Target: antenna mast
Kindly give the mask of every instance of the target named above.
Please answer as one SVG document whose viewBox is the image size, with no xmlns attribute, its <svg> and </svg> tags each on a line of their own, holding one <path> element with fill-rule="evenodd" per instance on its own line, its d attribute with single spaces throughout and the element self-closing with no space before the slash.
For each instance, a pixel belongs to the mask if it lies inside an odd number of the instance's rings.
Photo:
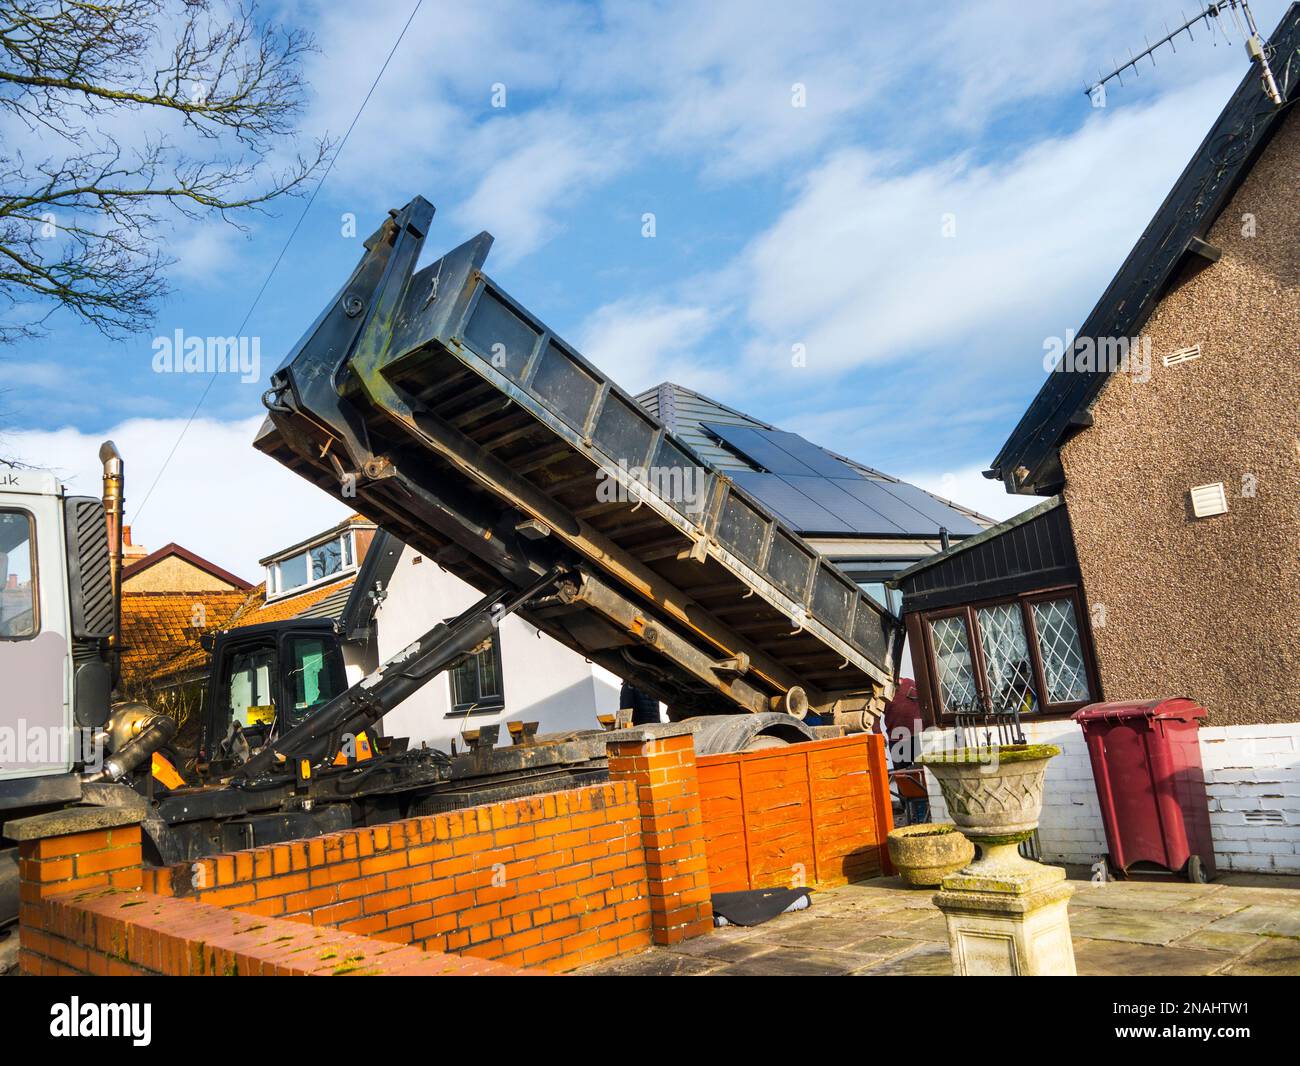
<svg viewBox="0 0 1300 1066">
<path fill-rule="evenodd" d="M 1259 32 L 1246 0 L 1213 0 L 1198 14 L 1171 31 L 1166 24 L 1167 35 L 1134 56 L 1130 49 L 1128 61 L 1118 65 L 1108 74 L 1100 76 L 1099 80 L 1085 87 L 1085 93 L 1096 102 L 1099 98 L 1104 103 L 1106 82 L 1117 80 L 1122 87 L 1124 71 L 1131 70 L 1135 77 L 1140 75 L 1138 62 L 1148 58 L 1155 67 L 1155 51 L 1167 44 L 1176 52 L 1175 39 L 1184 32 L 1194 41 L 1193 27 L 1202 22 L 1208 27 L 1223 26 L 1213 21 L 1228 13 L 1245 40 L 1246 51 L 1251 60 L 1260 63 L 1262 90 L 1276 107 L 1284 103 L 1269 62 L 1269 48 Z M 1238 16 L 1239 11 L 1244 21 L 1244 26 Z"/>
</svg>

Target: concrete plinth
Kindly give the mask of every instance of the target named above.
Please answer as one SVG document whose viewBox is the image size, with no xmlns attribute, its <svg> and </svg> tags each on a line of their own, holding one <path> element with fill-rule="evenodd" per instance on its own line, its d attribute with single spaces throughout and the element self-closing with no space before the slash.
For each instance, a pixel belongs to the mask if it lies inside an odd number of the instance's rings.
<svg viewBox="0 0 1300 1066">
<path fill-rule="evenodd" d="M 1065 870 L 1022 859 L 1013 844 L 986 848 L 985 857 L 946 879 L 933 901 L 945 915 L 954 974 L 976 976 L 1075 976 L 1076 970 L 1067 910 L 1073 890 L 1065 881 Z"/>
</svg>

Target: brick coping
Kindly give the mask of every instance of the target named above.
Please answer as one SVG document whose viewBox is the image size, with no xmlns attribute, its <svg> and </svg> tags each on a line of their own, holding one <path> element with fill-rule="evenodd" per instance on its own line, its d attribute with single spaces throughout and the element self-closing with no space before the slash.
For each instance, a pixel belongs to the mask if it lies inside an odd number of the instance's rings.
<svg viewBox="0 0 1300 1066">
<path fill-rule="evenodd" d="M 269 917 L 259 917 L 191 900 L 166 897 L 145 892 L 106 890 L 51 895 L 43 901 L 41 928 L 24 928 L 21 941 L 25 972 L 54 975 L 66 974 L 196 976 L 481 976 L 546 975 L 546 971 L 516 967 L 478 958 L 424 950 L 342 931 Z"/>
</svg>

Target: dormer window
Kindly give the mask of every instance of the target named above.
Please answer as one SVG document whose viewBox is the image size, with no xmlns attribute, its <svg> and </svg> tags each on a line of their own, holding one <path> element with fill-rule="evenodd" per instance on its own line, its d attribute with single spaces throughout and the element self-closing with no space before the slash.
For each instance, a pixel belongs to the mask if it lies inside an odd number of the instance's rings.
<svg viewBox="0 0 1300 1066">
<path fill-rule="evenodd" d="M 267 598 L 290 594 L 331 580 L 342 574 L 353 572 L 357 568 L 354 530 L 348 529 L 323 541 L 267 564 Z"/>
</svg>

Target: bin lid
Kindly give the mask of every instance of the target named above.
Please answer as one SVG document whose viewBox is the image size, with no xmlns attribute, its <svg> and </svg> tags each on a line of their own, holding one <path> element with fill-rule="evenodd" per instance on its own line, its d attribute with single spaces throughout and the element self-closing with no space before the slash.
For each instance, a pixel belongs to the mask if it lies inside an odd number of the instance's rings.
<svg viewBox="0 0 1300 1066">
<path fill-rule="evenodd" d="M 1190 699 L 1183 697 L 1165 697 L 1142 701 L 1121 701 L 1093 703 L 1072 714 L 1073 720 L 1081 723 L 1137 718 L 1190 721 L 1207 717 L 1208 711 Z"/>
</svg>

